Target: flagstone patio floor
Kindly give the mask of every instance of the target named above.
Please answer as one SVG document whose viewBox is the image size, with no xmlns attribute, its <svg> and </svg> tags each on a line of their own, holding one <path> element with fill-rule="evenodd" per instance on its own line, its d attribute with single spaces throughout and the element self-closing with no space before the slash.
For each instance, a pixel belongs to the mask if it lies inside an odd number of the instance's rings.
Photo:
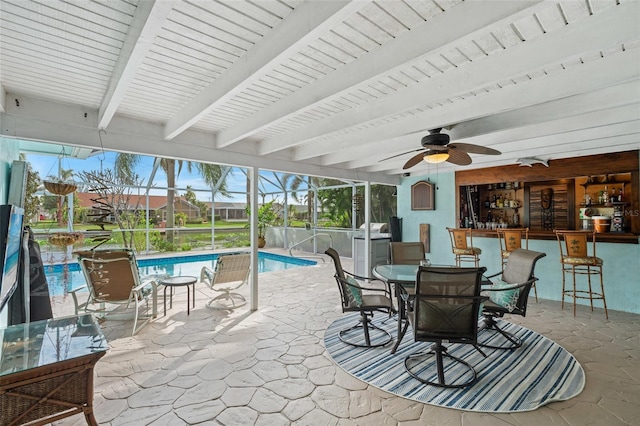
<svg viewBox="0 0 640 426">
<path fill-rule="evenodd" d="M 586 372 L 586 387 L 580 395 L 568 401 L 556 402 L 530 412 L 510 414 L 493 414 L 459 411 L 422 404 L 378 390 L 350 376 L 334 364 L 323 347 L 323 332 L 332 321 L 342 315 L 331 262 L 314 266 L 260 274 L 258 311 L 251 312 L 247 305 L 232 312 L 209 309 L 205 304 L 215 293 L 201 283 L 196 284 L 196 307 L 187 315 L 185 289 L 177 288 L 172 307 L 164 317 L 160 301 L 158 317 L 134 337 L 130 336 L 130 322 L 107 320 L 101 324 L 111 350 L 98 362 L 96 369 L 94 405 L 98 423 L 108 425 L 420 425 L 523 425 L 606 425 L 640 425 L 640 315 L 611 311 L 607 321 L 602 310 L 579 306 L 574 319 L 570 305 L 562 310 L 558 301 L 530 301 L 528 315 L 509 319 L 556 341 L 576 357 Z M 71 297 L 55 299 L 54 316 L 74 313 Z M 57 425 L 85 425 L 84 416 L 79 415 L 53 423 Z M 351 259 L 342 259 L 346 270 L 352 270 Z M 249 290 L 246 285 L 241 291 L 248 296 Z"/>
</svg>

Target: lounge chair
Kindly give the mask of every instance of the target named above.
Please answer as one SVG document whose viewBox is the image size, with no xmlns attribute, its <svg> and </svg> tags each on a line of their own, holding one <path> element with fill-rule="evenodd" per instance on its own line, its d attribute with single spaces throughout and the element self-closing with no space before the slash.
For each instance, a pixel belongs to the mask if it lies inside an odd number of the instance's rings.
<svg viewBox="0 0 640 426">
<path fill-rule="evenodd" d="M 76 315 L 81 311 L 98 313 L 102 315 L 113 314 L 116 310 L 107 312 L 106 304 L 124 305 L 125 309 L 133 306 L 135 313 L 132 335 L 134 335 L 153 318 L 157 317 L 157 283 L 151 278 L 141 279 L 134 253 L 126 248 L 116 250 L 103 250 L 79 251 L 75 253 L 86 280 L 87 285 L 75 289 L 71 291 L 75 306 Z M 79 298 L 84 294 L 78 292 L 85 288 L 89 289 L 86 301 L 80 303 Z M 150 297 L 152 301 L 151 307 L 148 306 Z"/>
<path fill-rule="evenodd" d="M 200 280 L 206 284 L 209 288 L 222 294 L 211 299 L 207 304 L 207 306 L 217 309 L 231 310 L 247 304 L 244 296 L 233 291 L 248 282 L 251 268 L 251 253 L 237 253 L 218 256 L 214 270 L 207 267 L 201 268 Z"/>
</svg>

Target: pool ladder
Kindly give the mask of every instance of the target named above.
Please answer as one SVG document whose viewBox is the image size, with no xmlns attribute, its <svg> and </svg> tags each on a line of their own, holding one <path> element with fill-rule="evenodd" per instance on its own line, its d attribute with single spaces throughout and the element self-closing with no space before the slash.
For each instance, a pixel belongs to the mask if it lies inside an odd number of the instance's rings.
<svg viewBox="0 0 640 426">
<path fill-rule="evenodd" d="M 331 234 L 321 233 L 316 233 L 293 245 L 289 249 L 289 253 L 291 257 L 317 258 L 322 259 L 323 262 L 327 262 L 324 256 L 318 254 L 314 254 L 301 256 L 297 256 L 293 254 L 293 249 L 298 246 L 310 240 L 318 239 L 318 237 L 325 236 L 329 238 L 330 242 L 329 247 L 333 247 L 333 240 Z"/>
</svg>

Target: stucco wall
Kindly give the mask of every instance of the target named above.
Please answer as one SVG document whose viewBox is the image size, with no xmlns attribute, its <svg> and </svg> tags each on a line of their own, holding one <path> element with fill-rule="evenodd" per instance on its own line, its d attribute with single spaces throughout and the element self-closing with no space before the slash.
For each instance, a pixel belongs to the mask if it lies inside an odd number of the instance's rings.
<svg viewBox="0 0 640 426">
<path fill-rule="evenodd" d="M 430 223 L 430 238 L 431 252 L 428 256 L 433 263 L 450 264 L 454 262 L 449 236 L 445 228 L 456 226 L 455 201 L 455 174 L 451 172 L 404 178 L 398 192 L 398 216 L 403 219 L 403 241 L 419 241 L 419 223 Z M 604 260 L 604 283 L 608 309 L 636 313 L 640 313 L 640 244 L 631 244 L 597 243 L 597 255 Z M 539 261 L 536 268 L 536 275 L 539 279 L 537 286 L 538 296 L 545 299 L 561 300 L 562 277 L 559 259 L 559 248 L 556 240 L 530 240 L 529 249 L 547 253 L 547 256 Z M 426 179 L 438 185 L 435 194 L 435 211 L 411 211 L 410 189 L 413 183 Z M 500 268 L 499 241 L 494 238 L 473 238 L 474 245 L 482 249 L 481 265 L 487 267 L 489 273 L 499 272 Z M 595 307 L 602 307 L 602 301 L 595 301 Z M 588 304 L 589 300 L 581 300 L 578 304 Z M 582 281 L 586 287 L 586 280 Z"/>
</svg>

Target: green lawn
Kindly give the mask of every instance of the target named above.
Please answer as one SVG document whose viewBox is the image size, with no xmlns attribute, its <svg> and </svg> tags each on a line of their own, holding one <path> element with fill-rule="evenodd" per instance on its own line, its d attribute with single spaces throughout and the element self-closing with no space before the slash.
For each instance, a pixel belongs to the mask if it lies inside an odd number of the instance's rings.
<svg viewBox="0 0 640 426">
<path fill-rule="evenodd" d="M 214 222 L 216 229 L 243 229 L 247 226 L 248 222 L 244 221 L 221 221 L 223 220 Z M 32 229 L 42 231 L 66 229 L 66 224 L 59 228 L 55 221 L 40 221 L 38 224 L 30 224 Z M 94 230 L 98 228 L 95 224 L 75 223 L 73 227 L 75 231 L 81 231 Z M 205 229 L 211 229 L 211 223 L 203 223 L 201 224 L 187 224 L 184 228 Z M 110 225 L 105 225 L 105 230 L 118 230 L 119 228 L 115 223 Z M 146 229 L 146 226 L 138 226 L 137 229 Z M 156 228 L 150 227 L 153 229 L 159 229 L 161 228 Z"/>
</svg>

